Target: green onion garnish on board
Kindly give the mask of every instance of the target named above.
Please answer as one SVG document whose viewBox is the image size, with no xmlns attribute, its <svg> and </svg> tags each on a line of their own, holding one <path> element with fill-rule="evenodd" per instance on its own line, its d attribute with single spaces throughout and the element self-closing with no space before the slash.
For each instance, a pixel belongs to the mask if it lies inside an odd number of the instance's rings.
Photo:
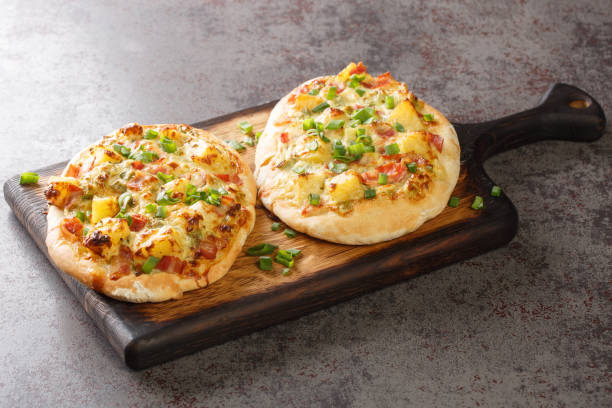
<svg viewBox="0 0 612 408">
<path fill-rule="evenodd" d="M 484 202 L 482 197 L 480 196 L 475 196 L 474 200 L 471 206 L 471 208 L 475 210 L 479 210 L 484 208 Z"/>
<path fill-rule="evenodd" d="M 452 197 L 451 197 L 448 203 L 449 208 L 450 207 L 457 208 L 460 202 L 460 198 L 455 196 L 454 196 Z"/>
<path fill-rule="evenodd" d="M 23 185 L 31 184 L 35 184 L 37 183 L 39 179 L 39 175 L 37 173 L 31 172 L 25 172 L 20 175 L 20 184 Z"/>
<path fill-rule="evenodd" d="M 274 252 L 278 247 L 272 244 L 264 243 L 253 246 L 247 249 L 247 254 L 251 256 L 258 256 L 270 254 Z"/>
<path fill-rule="evenodd" d="M 496 197 L 500 197 L 501 193 L 501 188 L 499 187 L 500 186 L 494 185 L 491 190 L 491 196 Z"/>
<path fill-rule="evenodd" d="M 268 256 L 261 256 L 259 259 L 259 267 L 261 270 L 268 271 L 272 270 L 272 259 Z"/>
<path fill-rule="evenodd" d="M 243 121 L 238 124 L 239 129 L 243 132 L 241 133 L 247 134 L 251 133 L 253 130 L 253 126 L 247 121 Z"/>
<path fill-rule="evenodd" d="M 287 237 L 292 238 L 296 237 L 297 233 L 293 230 L 289 228 L 286 228 L 284 232 L 284 233 Z"/>
</svg>

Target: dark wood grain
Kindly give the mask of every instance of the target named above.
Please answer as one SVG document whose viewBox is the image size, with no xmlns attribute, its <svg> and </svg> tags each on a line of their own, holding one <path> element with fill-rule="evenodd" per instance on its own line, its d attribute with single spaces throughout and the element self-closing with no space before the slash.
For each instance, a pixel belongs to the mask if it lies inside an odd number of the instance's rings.
<svg viewBox="0 0 612 408">
<path fill-rule="evenodd" d="M 260 271 L 254 264 L 255 258 L 240 256 L 226 277 L 207 288 L 187 293 L 182 300 L 153 304 L 132 304 L 116 301 L 94 292 L 60 271 L 61 276 L 126 364 L 135 370 L 149 367 L 288 319 L 294 318 L 350 298 L 485 252 L 505 244 L 515 235 L 518 223 L 517 211 L 507 196 L 492 198 L 489 193 L 493 183 L 485 173 L 481 164 L 491 155 L 528 143 L 548 139 L 591 141 L 601 136 L 605 127 L 605 117 L 599 104 L 583 91 L 568 85 L 558 84 L 551 87 L 537 107 L 499 120 L 475 124 L 455 124 L 462 148 L 462 164 L 460 177 L 453 195 L 461 197 L 459 208 L 447 208 L 436 218 L 427 222 L 418 231 L 388 242 L 367 246 L 350 246 L 327 243 L 301 234 L 289 241 L 281 232 L 270 231 L 272 220 L 264 209 L 258 208 L 256 227 L 246 243 L 247 247 L 263 241 L 301 249 L 303 253 L 291 274 L 285 278 L 277 264 L 271 272 Z M 17 175 L 4 184 L 5 198 L 42 251 L 48 255 L 44 242 L 46 230 L 45 202 L 41 194 L 47 178 L 60 172 L 65 162 L 38 170 L 41 178 L 37 186 L 19 186 Z M 256 129 L 262 129 L 274 102 L 194 124 L 210 130 L 221 139 L 242 139 L 236 123 L 248 119 Z M 485 208 L 479 212 L 469 208 L 475 194 L 485 198 Z M 255 151 L 251 148 L 244 153 L 245 159 L 252 164 Z"/>
</svg>

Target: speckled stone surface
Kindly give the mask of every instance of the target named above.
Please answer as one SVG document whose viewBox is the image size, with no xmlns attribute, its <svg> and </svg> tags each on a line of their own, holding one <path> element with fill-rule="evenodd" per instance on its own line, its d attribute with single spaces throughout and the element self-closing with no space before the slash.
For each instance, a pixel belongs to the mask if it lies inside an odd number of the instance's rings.
<svg viewBox="0 0 612 408">
<path fill-rule="evenodd" d="M 171 406 L 255 406 L 322 407 L 419 406 L 600 407 L 612 405 L 612 141 L 609 125 L 607 135 L 593 144 L 543 142 L 500 155 L 487 162 L 486 169 L 517 205 L 520 217 L 519 234 L 507 247 L 328 309 L 139 373 L 126 369 L 4 202 L 0 199 L 0 309 L 0 406 Z M 2 123 L 0 179 L 69 158 L 83 146 L 127 122 L 194 122 L 277 98 L 305 79 L 338 71 L 350 60 L 363 60 L 373 72 L 390 71 L 455 121 L 483 121 L 534 106 L 551 82 L 562 81 L 580 86 L 599 100 L 609 115 L 612 104 L 612 1 L 384 2 L 251 2 L 139 2 L 0 1 L 0 118 Z"/>
</svg>

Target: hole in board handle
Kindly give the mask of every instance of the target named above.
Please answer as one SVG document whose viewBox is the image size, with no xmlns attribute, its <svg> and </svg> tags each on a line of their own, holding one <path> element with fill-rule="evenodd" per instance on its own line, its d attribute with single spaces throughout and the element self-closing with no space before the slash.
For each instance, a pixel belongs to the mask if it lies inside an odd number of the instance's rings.
<svg viewBox="0 0 612 408">
<path fill-rule="evenodd" d="M 576 99 L 578 100 L 574 100 L 569 103 L 569 106 L 575 109 L 585 109 L 589 107 L 591 103 L 590 101 L 586 100 Z"/>
</svg>

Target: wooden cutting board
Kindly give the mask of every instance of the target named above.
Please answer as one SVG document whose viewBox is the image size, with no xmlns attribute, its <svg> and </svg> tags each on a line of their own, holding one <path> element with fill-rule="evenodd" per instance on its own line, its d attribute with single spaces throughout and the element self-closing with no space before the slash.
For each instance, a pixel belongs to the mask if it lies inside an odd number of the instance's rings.
<svg viewBox="0 0 612 408">
<path fill-rule="evenodd" d="M 290 240 L 281 231 L 271 232 L 272 217 L 267 210 L 258 207 L 256 227 L 246 242 L 246 248 L 265 241 L 286 248 L 297 248 L 303 251 L 288 277 L 281 274 L 282 267 L 275 263 L 273 272 L 260 271 L 255 264 L 257 257 L 240 256 L 226 276 L 209 287 L 187 293 L 183 299 L 155 304 L 131 304 L 110 299 L 87 288 L 71 277 L 59 271 L 65 282 L 126 364 L 131 368 L 140 369 L 164 362 L 310 312 L 417 275 L 466 259 L 504 245 L 512 239 L 517 230 L 518 218 L 516 208 L 503 193 L 498 199 L 490 196 L 494 184 L 483 171 L 482 162 L 493 154 L 531 142 L 547 139 L 593 141 L 601 136 L 605 128 L 605 116 L 599 104 L 585 92 L 569 85 L 557 84 L 550 88 L 537 108 L 494 121 L 474 124 L 454 124 L 461 144 L 461 174 L 453 195 L 462 198 L 458 208 L 447 207 L 438 217 L 427 222 L 415 232 L 388 242 L 367 246 L 350 246 L 328 243 L 301 234 Z M 43 252 L 48 256 L 44 242 L 46 234 L 46 205 L 42 192 L 49 176 L 59 174 L 66 162 L 37 170 L 41 177 L 37 186 L 20 186 L 16 175 L 4 184 L 5 199 Z M 244 138 L 236 125 L 243 120 L 251 121 L 255 130 L 262 130 L 274 103 L 259 106 L 192 125 L 207 129 L 223 140 Z M 484 198 L 485 208 L 476 212 L 469 207 L 477 194 Z M 255 149 L 248 148 L 242 153 L 252 167 Z"/>
</svg>

